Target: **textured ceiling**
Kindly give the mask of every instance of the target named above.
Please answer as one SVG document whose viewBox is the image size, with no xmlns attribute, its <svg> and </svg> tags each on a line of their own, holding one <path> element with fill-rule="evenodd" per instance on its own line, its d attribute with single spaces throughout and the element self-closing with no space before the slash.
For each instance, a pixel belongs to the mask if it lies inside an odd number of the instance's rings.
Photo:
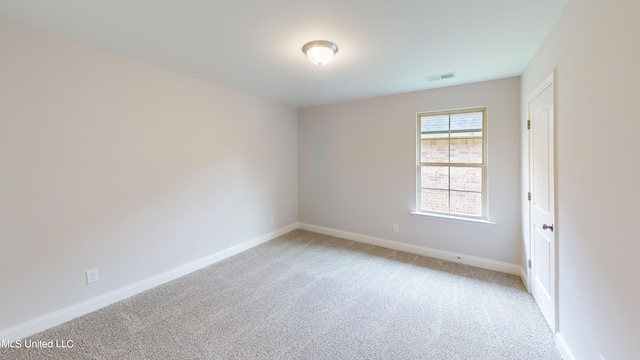
<svg viewBox="0 0 640 360">
<path fill-rule="evenodd" d="M 401 0 L 389 1 L 367 0 L 330 0 L 320 1 L 298 0 L 241 0 L 231 1 L 209 0 L 1 0 L 0 18 L 28 26 L 217 84 L 297 107 L 302 107 L 488 80 L 520 75 L 556 21 L 568 0 Z M 319 39 L 334 41 L 340 48 L 332 62 L 323 67 L 311 65 L 300 50 L 306 42 Z M 456 78 L 427 83 L 425 76 L 456 71 Z"/>
</svg>

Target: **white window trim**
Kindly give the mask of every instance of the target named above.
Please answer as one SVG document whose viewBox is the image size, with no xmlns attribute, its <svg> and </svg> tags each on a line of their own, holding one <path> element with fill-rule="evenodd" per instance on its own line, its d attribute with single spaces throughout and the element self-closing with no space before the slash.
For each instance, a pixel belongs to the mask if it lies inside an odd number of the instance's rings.
<svg viewBox="0 0 640 360">
<path fill-rule="evenodd" d="M 458 223 L 462 223 L 470 225 L 477 225 L 487 227 L 492 227 L 496 226 L 496 223 L 488 220 L 475 218 L 459 217 L 457 216 L 440 214 L 419 212 L 414 211 L 410 212 L 411 216 L 415 218 L 427 219 L 431 219 L 449 222 Z"/>
<path fill-rule="evenodd" d="M 476 107 L 436 111 L 420 112 L 416 114 L 416 204 L 415 211 L 411 212 L 412 217 L 435 219 L 453 222 L 459 222 L 471 224 L 475 224 L 492 227 L 496 223 L 489 221 L 488 175 L 487 141 L 487 126 L 488 108 L 486 107 Z M 421 116 L 429 115 L 462 113 L 478 111 L 483 112 L 482 134 L 483 144 L 483 177 L 482 202 L 483 206 L 482 211 L 482 216 L 468 216 L 449 213 L 427 212 L 418 211 L 421 209 L 421 175 L 420 170 L 422 165 L 420 152 L 421 146 Z"/>
</svg>

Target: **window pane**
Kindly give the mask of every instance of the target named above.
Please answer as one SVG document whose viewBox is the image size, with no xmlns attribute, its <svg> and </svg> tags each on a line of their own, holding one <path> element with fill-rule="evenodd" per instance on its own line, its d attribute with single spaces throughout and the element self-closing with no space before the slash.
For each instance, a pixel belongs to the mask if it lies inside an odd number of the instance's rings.
<svg viewBox="0 0 640 360">
<path fill-rule="evenodd" d="M 458 190 L 478 192 L 482 192 L 482 168 L 476 167 L 451 167 L 450 174 L 451 190 Z"/>
<path fill-rule="evenodd" d="M 482 216 L 481 206 L 482 202 L 482 197 L 481 193 L 469 192 L 455 191 L 451 191 L 451 205 L 450 212 L 460 214 L 475 216 Z"/>
<path fill-rule="evenodd" d="M 439 140 L 421 140 L 421 150 L 420 148 L 421 156 L 421 162 L 449 163 L 449 139 L 441 139 Z"/>
<path fill-rule="evenodd" d="M 448 137 L 449 129 L 449 115 L 424 116 L 421 117 L 421 139 L 430 138 L 435 138 Z"/>
<path fill-rule="evenodd" d="M 419 140 L 419 165 L 418 169 L 419 181 L 418 205 L 421 211 L 429 212 L 448 213 L 465 216 L 481 217 L 486 216 L 485 191 L 486 166 L 485 142 L 485 111 L 481 109 L 454 111 L 450 113 L 428 113 L 418 114 Z"/>
<path fill-rule="evenodd" d="M 482 138 L 466 138 L 462 139 L 451 139 L 451 144 L 450 157 L 451 163 L 466 163 L 481 164 L 483 160 L 483 153 Z"/>
<path fill-rule="evenodd" d="M 451 133 L 463 133 L 468 136 L 482 136 L 483 112 L 475 112 L 473 113 L 452 114 L 450 117 L 450 127 Z"/>
<path fill-rule="evenodd" d="M 449 212 L 449 191 L 445 190 L 421 189 L 421 209 L 427 211 Z"/>
<path fill-rule="evenodd" d="M 448 190 L 449 188 L 449 167 L 433 166 L 423 166 L 421 170 L 421 188 L 439 189 Z"/>
</svg>

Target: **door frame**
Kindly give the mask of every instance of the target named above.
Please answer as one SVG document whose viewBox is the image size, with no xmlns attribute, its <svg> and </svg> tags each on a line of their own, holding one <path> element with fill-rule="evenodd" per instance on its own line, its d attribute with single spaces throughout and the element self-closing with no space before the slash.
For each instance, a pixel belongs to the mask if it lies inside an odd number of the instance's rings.
<svg viewBox="0 0 640 360">
<path fill-rule="evenodd" d="M 559 267 L 558 246 L 558 231 L 557 212 L 558 208 L 557 195 L 557 175 L 556 160 L 557 138 L 556 134 L 557 124 L 557 96 L 555 76 L 555 69 L 527 96 L 526 109 L 527 123 L 531 118 L 530 102 L 548 88 L 553 87 L 553 139 L 550 140 L 553 142 L 553 182 L 554 192 L 553 197 L 554 205 L 554 220 L 553 218 L 554 230 L 552 233 L 554 244 L 553 268 L 552 280 L 554 293 L 551 298 L 553 310 L 552 330 L 554 335 L 558 332 L 559 326 L 559 309 L 558 305 L 559 283 L 558 271 Z M 532 157 L 532 136 L 527 126 L 527 191 L 531 195 L 532 187 L 532 168 L 533 164 Z M 528 264 L 531 260 L 532 248 L 531 230 L 532 226 L 532 203 L 528 199 L 527 209 L 528 215 L 526 220 L 527 224 L 526 239 L 526 260 Z M 531 292 L 532 271 L 530 267 L 526 265 L 527 275 L 528 291 Z"/>
</svg>

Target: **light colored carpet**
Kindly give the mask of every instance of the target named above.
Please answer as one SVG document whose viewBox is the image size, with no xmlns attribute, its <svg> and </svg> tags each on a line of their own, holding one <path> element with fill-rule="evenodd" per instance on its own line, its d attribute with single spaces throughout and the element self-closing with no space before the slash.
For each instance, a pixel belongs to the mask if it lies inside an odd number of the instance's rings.
<svg viewBox="0 0 640 360">
<path fill-rule="evenodd" d="M 553 337 L 536 305 L 518 277 L 421 256 L 381 248 L 300 230 L 296 230 L 274 240 L 171 282 L 33 336 L 28 341 L 74 340 L 72 349 L 1 349 L 1 359 L 493 359 L 562 359 L 554 346 Z"/>
</svg>

